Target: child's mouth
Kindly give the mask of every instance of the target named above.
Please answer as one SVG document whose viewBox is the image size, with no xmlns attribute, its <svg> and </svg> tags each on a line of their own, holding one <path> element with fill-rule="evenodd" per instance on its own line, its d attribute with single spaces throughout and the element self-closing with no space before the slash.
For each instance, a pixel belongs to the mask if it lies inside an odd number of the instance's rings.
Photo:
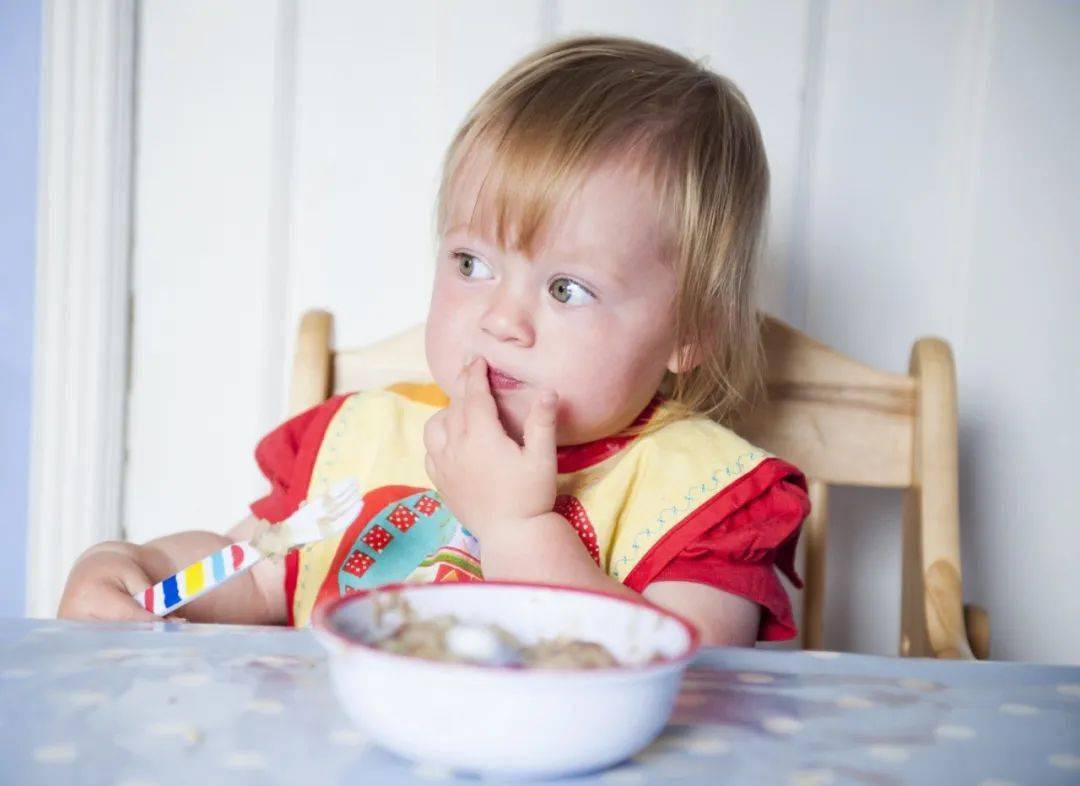
<svg viewBox="0 0 1080 786">
<path fill-rule="evenodd" d="M 488 375 L 489 385 L 492 390 L 511 390 L 523 387 L 524 383 L 494 368 L 488 367 Z"/>
</svg>

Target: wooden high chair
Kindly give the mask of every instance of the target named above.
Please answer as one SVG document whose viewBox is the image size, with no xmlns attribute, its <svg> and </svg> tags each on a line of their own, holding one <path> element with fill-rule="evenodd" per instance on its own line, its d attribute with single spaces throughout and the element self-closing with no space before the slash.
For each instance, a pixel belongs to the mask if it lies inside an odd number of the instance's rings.
<svg viewBox="0 0 1080 786">
<path fill-rule="evenodd" d="M 767 317 L 762 328 L 767 360 L 767 400 L 740 416 L 733 428 L 748 440 L 801 468 L 808 477 L 812 511 L 804 526 L 805 552 L 802 631 L 802 647 L 821 650 L 829 485 L 852 485 L 903 489 L 903 540 L 900 655 L 946 658 L 989 657 L 989 615 L 979 607 L 963 605 L 960 563 L 956 388 L 954 364 L 949 346 L 942 339 L 922 338 L 913 345 L 908 376 L 878 371 L 844 356 L 775 319 Z M 422 325 L 364 348 L 337 350 L 332 346 L 332 314 L 311 310 L 301 320 L 291 380 L 289 411 L 299 413 L 338 392 L 383 386 L 402 381 L 430 381 L 424 354 Z"/>
</svg>

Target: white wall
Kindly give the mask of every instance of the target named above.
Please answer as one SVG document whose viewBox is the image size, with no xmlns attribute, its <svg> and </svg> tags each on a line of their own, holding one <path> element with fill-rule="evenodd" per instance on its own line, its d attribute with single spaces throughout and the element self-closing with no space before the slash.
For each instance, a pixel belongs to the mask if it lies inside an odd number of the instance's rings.
<svg viewBox="0 0 1080 786">
<path fill-rule="evenodd" d="M 1075 259 L 1080 243 L 1066 231 L 1080 219 L 1077 148 L 1080 6 L 1013 2 L 741 2 L 619 0 L 444 3 L 424 0 L 379 7 L 340 0 L 193 2 L 141 5 L 134 266 L 135 286 L 126 529 L 136 541 L 181 528 L 224 529 L 265 486 L 249 457 L 256 437 L 280 419 L 291 334 L 302 311 L 319 305 L 336 313 L 339 344 L 366 343 L 424 318 L 432 253 L 431 212 L 441 152 L 466 108 L 511 61 L 556 34 L 596 31 L 637 35 L 703 58 L 744 87 L 762 125 L 773 173 L 772 212 L 763 293 L 765 306 L 854 357 L 889 370 L 905 370 L 909 346 L 917 336 L 934 332 L 953 342 L 960 374 L 965 591 L 991 610 L 995 657 L 1080 662 L 1076 519 L 1080 498 L 1066 459 L 1080 432 L 1068 406 L 1079 394 Z M 894 493 L 840 489 L 833 498 L 826 641 L 833 648 L 895 653 L 899 622 L 899 498 Z"/>
<path fill-rule="evenodd" d="M 1080 168 L 1080 5 L 1030 6 L 1017 4 L 999 8 L 983 128 L 970 240 L 968 283 L 958 335 L 962 408 L 963 501 L 969 536 L 965 552 L 973 589 L 997 611 L 997 629 L 1007 653 L 1018 658 L 1051 658 L 1080 663 L 1080 486 L 1072 462 L 1080 448 L 1076 406 L 1080 399 Z"/>
</svg>

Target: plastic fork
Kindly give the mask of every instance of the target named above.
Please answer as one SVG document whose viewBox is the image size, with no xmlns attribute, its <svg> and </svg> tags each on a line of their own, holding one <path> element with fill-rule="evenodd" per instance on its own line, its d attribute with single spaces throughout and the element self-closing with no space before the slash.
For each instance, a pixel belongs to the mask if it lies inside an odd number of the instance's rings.
<svg viewBox="0 0 1080 786">
<path fill-rule="evenodd" d="M 151 613 L 162 615 L 168 614 L 244 572 L 278 551 L 318 541 L 342 531 L 354 521 L 364 507 L 356 479 L 349 478 L 338 483 L 327 493 L 304 503 L 291 516 L 251 539 L 233 543 L 190 565 L 141 592 L 133 594 L 133 598 Z"/>
</svg>

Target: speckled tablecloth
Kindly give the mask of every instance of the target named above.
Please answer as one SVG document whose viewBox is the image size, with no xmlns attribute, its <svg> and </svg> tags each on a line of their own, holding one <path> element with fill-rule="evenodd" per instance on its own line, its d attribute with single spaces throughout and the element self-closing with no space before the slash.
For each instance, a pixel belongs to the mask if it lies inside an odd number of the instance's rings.
<svg viewBox="0 0 1080 786">
<path fill-rule="evenodd" d="M 332 692 L 323 651 L 309 632 L 257 627 L 165 624 L 96 624 L 10 619 L 0 623 L 0 783 L 53 784 L 350 784 L 477 783 L 444 771 L 403 761 L 378 749 L 353 730 Z M 829 653 L 706 649 L 688 671 L 679 704 L 667 730 L 650 748 L 618 767 L 588 777 L 561 780 L 560 784 L 984 784 L 1080 784 L 1080 668 L 996 663 L 954 663 Z"/>
</svg>

